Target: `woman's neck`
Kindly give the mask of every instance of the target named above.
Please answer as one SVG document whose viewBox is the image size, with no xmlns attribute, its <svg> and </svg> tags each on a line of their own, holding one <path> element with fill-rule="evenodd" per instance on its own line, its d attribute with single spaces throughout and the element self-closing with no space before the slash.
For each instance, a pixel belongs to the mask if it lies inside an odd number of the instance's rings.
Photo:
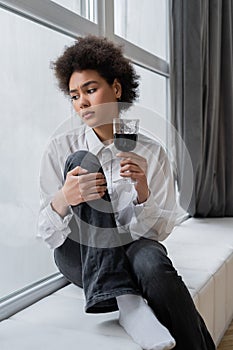
<svg viewBox="0 0 233 350">
<path fill-rule="evenodd" d="M 113 125 L 111 124 L 106 124 L 101 126 L 100 126 L 93 129 L 96 134 L 100 140 L 102 142 L 107 145 L 112 143 L 113 141 Z"/>
</svg>

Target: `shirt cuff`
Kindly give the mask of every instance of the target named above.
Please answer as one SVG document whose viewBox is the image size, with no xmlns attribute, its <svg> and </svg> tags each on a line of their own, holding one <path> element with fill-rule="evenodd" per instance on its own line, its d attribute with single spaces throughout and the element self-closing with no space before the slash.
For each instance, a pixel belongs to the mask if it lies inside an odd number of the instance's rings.
<svg viewBox="0 0 233 350">
<path fill-rule="evenodd" d="M 70 232 L 69 222 L 71 219 L 73 214 L 71 208 L 69 208 L 67 215 L 63 218 L 58 215 L 52 208 L 50 203 L 40 214 L 38 225 L 38 229 L 37 236 L 38 238 L 42 238 L 48 245 L 52 249 L 56 248 L 62 244 L 71 231 Z"/>
<path fill-rule="evenodd" d="M 138 220 L 144 220 L 149 218 L 150 226 L 152 221 L 153 222 L 154 222 L 161 216 L 162 212 L 161 208 L 157 205 L 153 196 L 150 191 L 150 194 L 148 198 L 145 202 L 136 204 L 134 200 L 134 212 L 137 219 Z"/>
<path fill-rule="evenodd" d="M 145 207 L 152 207 L 154 204 L 154 200 L 152 194 L 151 196 L 151 191 L 149 191 L 149 195 L 146 201 L 142 203 L 138 203 L 137 197 L 133 202 L 133 204 L 138 207 L 144 208 Z"/>
<path fill-rule="evenodd" d="M 50 203 L 46 209 L 47 215 L 48 216 L 50 221 L 56 229 L 57 230 L 61 230 L 67 227 L 72 217 L 73 213 L 72 208 L 70 207 L 68 207 L 68 211 L 65 217 L 63 218 L 55 211 L 53 209 Z"/>
</svg>

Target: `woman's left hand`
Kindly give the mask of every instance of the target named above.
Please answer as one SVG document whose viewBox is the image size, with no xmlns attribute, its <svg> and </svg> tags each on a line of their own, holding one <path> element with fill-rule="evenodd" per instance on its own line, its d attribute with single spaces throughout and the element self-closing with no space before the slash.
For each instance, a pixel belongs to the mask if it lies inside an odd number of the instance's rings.
<svg viewBox="0 0 233 350">
<path fill-rule="evenodd" d="M 120 175 L 125 178 L 130 178 L 134 181 L 136 181 L 135 186 L 135 188 L 137 192 L 137 197 L 138 203 L 142 203 L 146 201 L 149 196 L 149 190 L 147 180 L 147 170 L 148 166 L 147 161 L 144 157 L 140 156 L 135 153 L 131 152 L 121 152 L 117 154 L 117 157 L 123 158 L 121 162 L 120 163 L 121 168 L 120 171 Z"/>
</svg>

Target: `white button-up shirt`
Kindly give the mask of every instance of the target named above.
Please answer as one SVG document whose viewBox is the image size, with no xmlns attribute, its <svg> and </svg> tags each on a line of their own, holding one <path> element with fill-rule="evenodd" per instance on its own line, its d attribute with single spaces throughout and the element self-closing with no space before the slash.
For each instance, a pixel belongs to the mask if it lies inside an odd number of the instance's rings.
<svg viewBox="0 0 233 350">
<path fill-rule="evenodd" d="M 63 218 L 58 215 L 52 208 L 51 203 L 54 196 L 58 190 L 60 190 L 64 182 L 64 168 L 66 159 L 70 154 L 79 150 L 88 150 L 98 157 L 103 169 L 105 175 L 115 217 L 119 232 L 129 232 L 134 240 L 143 237 L 163 241 L 170 233 L 175 225 L 183 219 L 181 212 L 176 200 L 176 196 L 171 168 L 165 151 L 161 145 L 156 141 L 141 134 L 139 134 L 137 145 L 134 152 L 147 159 L 148 165 L 147 181 L 149 186 L 150 194 L 146 202 L 139 204 L 137 202 L 137 195 L 134 185 L 120 181 L 120 159 L 116 157 L 117 150 L 113 143 L 107 146 L 102 143 L 92 129 L 85 125 L 74 130 L 55 137 L 50 142 L 42 159 L 40 179 L 41 203 L 38 224 L 38 236 L 43 238 L 50 248 L 55 248 L 63 244 L 64 241 L 71 231 L 69 223 L 73 215 L 72 208 L 70 208 L 67 215 Z"/>
</svg>

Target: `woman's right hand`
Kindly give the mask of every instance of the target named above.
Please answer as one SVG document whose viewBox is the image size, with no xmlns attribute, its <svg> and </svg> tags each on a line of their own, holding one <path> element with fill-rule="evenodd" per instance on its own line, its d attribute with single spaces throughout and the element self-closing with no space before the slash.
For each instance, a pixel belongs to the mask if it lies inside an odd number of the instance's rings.
<svg viewBox="0 0 233 350">
<path fill-rule="evenodd" d="M 106 190 L 106 180 L 103 174 L 99 172 L 97 173 L 88 173 L 88 171 L 79 166 L 78 166 L 73 169 L 67 173 L 65 182 L 62 189 L 64 196 L 68 206 L 70 205 L 74 206 L 80 204 L 80 203 L 94 200 L 99 199 L 103 196 Z"/>
<path fill-rule="evenodd" d="M 73 169 L 67 173 L 66 179 L 64 184 L 62 188 L 56 194 L 53 199 L 51 203 L 52 208 L 62 217 L 66 215 L 69 205 L 74 206 L 79 204 L 83 202 L 99 199 L 104 195 L 107 187 L 106 184 L 106 179 L 102 173 L 88 173 L 87 170 L 78 166 Z"/>
</svg>

